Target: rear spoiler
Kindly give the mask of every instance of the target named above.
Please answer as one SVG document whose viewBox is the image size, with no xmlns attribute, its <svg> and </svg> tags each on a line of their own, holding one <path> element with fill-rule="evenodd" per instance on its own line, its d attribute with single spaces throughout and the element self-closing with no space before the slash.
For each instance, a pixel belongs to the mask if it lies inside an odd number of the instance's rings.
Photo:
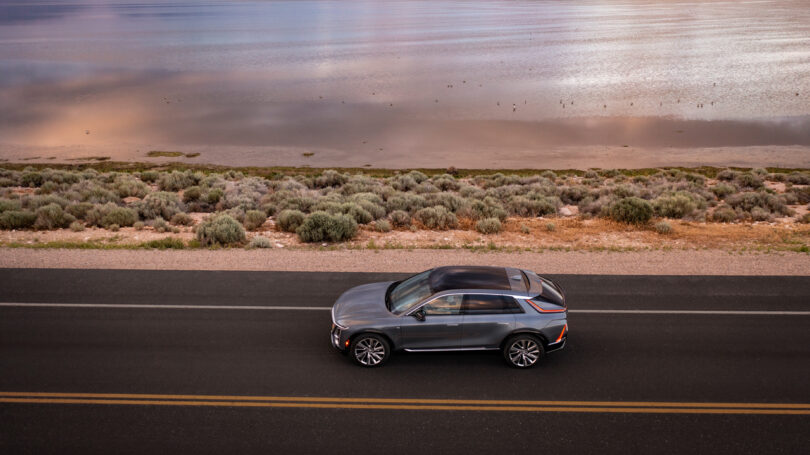
<svg viewBox="0 0 810 455">
<path fill-rule="evenodd" d="M 566 307 L 564 290 L 559 285 L 530 271 L 524 271 L 529 279 L 530 284 L 529 293 L 536 295 L 530 299 L 536 303 L 549 303 L 564 308 Z"/>
</svg>

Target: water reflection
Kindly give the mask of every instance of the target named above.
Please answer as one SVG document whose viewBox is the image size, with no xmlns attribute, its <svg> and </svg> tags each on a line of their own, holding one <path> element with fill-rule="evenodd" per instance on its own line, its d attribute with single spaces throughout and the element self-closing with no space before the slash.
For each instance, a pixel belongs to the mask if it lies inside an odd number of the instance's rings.
<svg viewBox="0 0 810 455">
<path fill-rule="evenodd" d="M 328 2 L 324 1 L 266 2 L 121 2 L 3 3 L 0 12 L 0 142 L 25 147 L 85 146 L 124 149 L 204 145 L 263 147 L 316 149 L 389 161 L 413 153 L 445 153 L 458 159 L 494 150 L 533 152 L 540 158 L 553 147 L 593 146 L 667 148 L 785 145 L 810 146 L 810 10 L 800 1 L 742 3 L 616 2 Z"/>
</svg>

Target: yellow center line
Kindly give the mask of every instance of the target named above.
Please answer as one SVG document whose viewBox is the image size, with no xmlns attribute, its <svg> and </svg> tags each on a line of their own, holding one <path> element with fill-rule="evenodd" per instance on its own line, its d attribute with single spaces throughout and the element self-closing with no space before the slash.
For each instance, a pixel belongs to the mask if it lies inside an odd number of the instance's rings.
<svg viewBox="0 0 810 455">
<path fill-rule="evenodd" d="M 0 392 L 0 403 L 106 404 L 131 405 L 220 406 L 253 407 L 274 407 L 371 409 L 469 410 L 510 411 L 601 412 L 701 413 L 726 414 L 810 414 L 810 404 L 786 403 L 717 403 L 695 402 L 572 401 L 487 400 L 436 399 L 322 397 L 198 395 L 96 393 L 6 392 Z"/>
<path fill-rule="evenodd" d="M 472 411 L 531 412 L 565 412 L 588 413 L 647 413 L 670 414 L 733 414 L 756 415 L 810 415 L 810 409 L 756 409 L 668 408 L 653 407 L 637 408 L 615 407 L 577 407 L 503 406 L 443 405 L 368 404 L 342 403 L 296 403 L 274 402 L 215 401 L 171 400 L 115 400 L 78 398 L 74 399 L 62 398 L 0 398 L 1 403 L 83 404 L 118 405 L 194 406 L 217 407 L 293 408 L 367 409 L 372 410 L 415 410 Z"/>
</svg>

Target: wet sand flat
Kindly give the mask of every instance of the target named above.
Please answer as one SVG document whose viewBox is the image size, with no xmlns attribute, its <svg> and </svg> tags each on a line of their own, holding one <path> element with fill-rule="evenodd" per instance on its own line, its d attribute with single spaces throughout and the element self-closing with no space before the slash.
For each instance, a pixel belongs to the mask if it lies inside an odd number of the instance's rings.
<svg viewBox="0 0 810 455">
<path fill-rule="evenodd" d="M 62 161 L 89 156 L 142 161 L 149 150 L 173 150 L 202 153 L 193 161 L 231 165 L 281 165 L 401 167 L 619 167 L 682 165 L 723 165 L 807 167 L 810 154 L 810 8 L 802 1 L 723 2 L 583 1 L 434 1 L 327 2 L 321 1 L 142 2 L 77 0 L 68 2 L 7 2 L 0 9 L 0 160 Z"/>
</svg>

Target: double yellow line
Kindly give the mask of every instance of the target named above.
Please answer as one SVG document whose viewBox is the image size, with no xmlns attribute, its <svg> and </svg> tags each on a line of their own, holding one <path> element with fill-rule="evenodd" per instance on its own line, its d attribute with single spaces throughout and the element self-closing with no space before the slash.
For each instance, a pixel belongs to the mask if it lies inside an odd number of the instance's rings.
<svg viewBox="0 0 810 455">
<path fill-rule="evenodd" d="M 405 410 L 527 412 L 626 413 L 691 414 L 802 415 L 810 415 L 810 404 L 774 403 L 726 403 L 680 402 L 583 401 L 472 400 L 448 399 L 366 398 L 267 396 L 189 395 L 95 393 L 0 392 L 0 403 L 112 405 L 194 406 L 211 407 L 298 408 L 366 409 L 373 410 Z"/>
</svg>

